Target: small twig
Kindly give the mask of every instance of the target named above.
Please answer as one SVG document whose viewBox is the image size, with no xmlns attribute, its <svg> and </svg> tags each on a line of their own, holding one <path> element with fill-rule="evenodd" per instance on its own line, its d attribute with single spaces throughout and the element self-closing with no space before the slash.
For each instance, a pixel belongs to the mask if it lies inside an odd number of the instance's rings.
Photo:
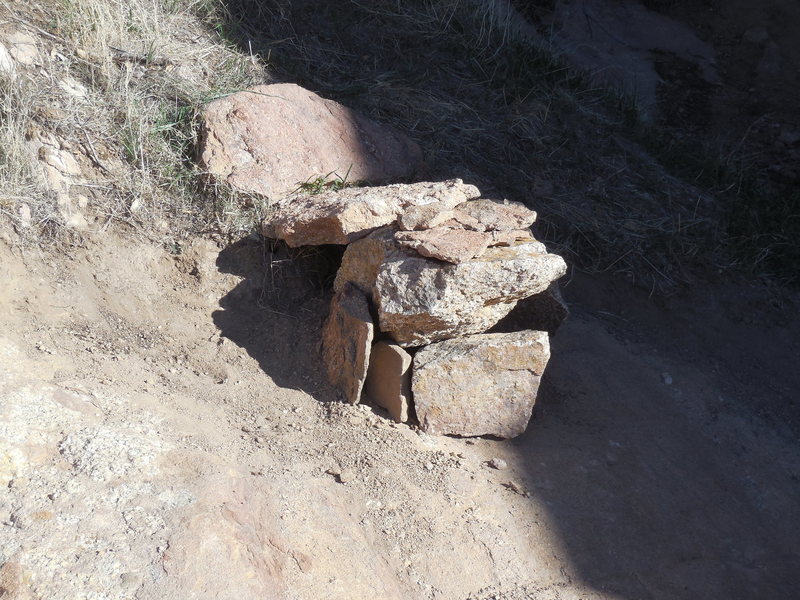
<svg viewBox="0 0 800 600">
<path fill-rule="evenodd" d="M 62 43 L 66 45 L 66 41 L 64 39 L 54 35 L 27 21 L 26 20 L 12 14 L 12 19 L 34 30 L 40 34 L 48 38 Z M 3 2 L 4 7 L 9 10 L 7 4 Z"/>
<path fill-rule="evenodd" d="M 160 58 L 151 58 L 133 53 L 129 51 L 111 46 L 108 47 L 115 53 L 114 60 L 121 62 L 132 62 L 144 65 L 165 68 L 170 63 L 166 59 Z"/>
<path fill-rule="evenodd" d="M 108 168 L 102 163 L 98 157 L 95 149 L 90 137 L 85 129 L 82 130 L 88 146 L 88 151 L 86 145 L 84 148 L 87 152 L 90 158 L 94 164 L 108 174 L 110 172 Z"/>
</svg>

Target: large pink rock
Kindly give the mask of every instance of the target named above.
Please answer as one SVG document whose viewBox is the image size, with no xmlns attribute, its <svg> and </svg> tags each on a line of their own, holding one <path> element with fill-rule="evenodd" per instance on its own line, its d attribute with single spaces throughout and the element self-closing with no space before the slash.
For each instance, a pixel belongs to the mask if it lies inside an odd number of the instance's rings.
<svg viewBox="0 0 800 600">
<path fill-rule="evenodd" d="M 203 112 L 203 132 L 201 144 L 201 165 L 209 174 L 241 191 L 255 193 L 274 199 L 283 197 L 295 190 L 304 182 L 322 177 L 383 182 L 409 176 L 419 167 L 422 156 L 419 147 L 408 138 L 390 127 L 378 124 L 336 102 L 325 99 L 294 84 L 271 84 L 239 92 L 210 103 Z"/>
</svg>

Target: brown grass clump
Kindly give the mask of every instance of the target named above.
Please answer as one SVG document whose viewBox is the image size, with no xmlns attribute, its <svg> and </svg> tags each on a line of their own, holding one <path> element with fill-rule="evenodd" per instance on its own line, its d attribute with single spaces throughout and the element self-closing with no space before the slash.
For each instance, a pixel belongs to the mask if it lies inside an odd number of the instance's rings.
<svg viewBox="0 0 800 600">
<path fill-rule="evenodd" d="M 267 75 L 259 61 L 224 42 L 215 31 L 218 3 L 183 0 L 46 0 L 19 6 L 0 2 L 0 40 L 17 31 L 34 38 L 38 56 L 29 64 L 17 64 L 14 74 L 0 78 L 0 182 L 2 215 L 30 240 L 44 233 L 80 235 L 80 228 L 64 229 L 71 210 L 83 210 L 96 229 L 120 223 L 154 239 L 168 240 L 211 228 L 218 230 L 251 229 L 256 204 L 224 190 L 205 188 L 197 174 L 193 156 L 198 112 L 204 103 L 218 96 L 263 82 Z M 70 179 L 68 211 L 63 191 L 55 191 L 45 180 L 41 144 L 72 154 L 82 169 Z M 31 211 L 30 226 L 19 215 Z M 74 206 L 83 197 L 84 208 Z"/>
</svg>

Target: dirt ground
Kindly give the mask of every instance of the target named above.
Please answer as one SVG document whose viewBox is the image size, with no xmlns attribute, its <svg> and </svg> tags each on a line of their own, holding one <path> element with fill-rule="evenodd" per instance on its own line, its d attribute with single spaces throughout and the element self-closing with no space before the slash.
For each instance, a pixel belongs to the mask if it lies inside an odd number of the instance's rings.
<svg viewBox="0 0 800 600">
<path fill-rule="evenodd" d="M 572 314 L 552 341 L 552 355 L 527 432 L 515 440 L 438 438 L 390 421 L 380 409 L 336 403 L 321 369 L 318 343 L 340 251 L 287 251 L 253 236 L 228 244 L 219 237 L 202 237 L 168 247 L 106 228 L 69 237 L 74 243 L 41 250 L 0 228 L 0 598 L 17 600 L 130 599 L 330 599 L 523 600 L 746 599 L 795 597 L 800 559 L 800 297 L 740 275 L 694 273 L 685 288 L 661 298 L 607 275 L 570 272 L 563 290 Z M 709 138 L 724 133 L 753 142 L 748 151 L 783 182 L 796 181 L 797 151 L 796 71 L 795 6 L 780 0 L 759 4 L 735 1 L 737 18 L 713 9 L 717 3 L 652 2 L 646 7 L 690 25 L 703 43 L 713 45 L 721 85 L 687 81 L 698 69 L 664 55 L 657 68 L 673 119 L 694 118 L 683 130 Z M 507 469 L 488 466 L 494 457 L 505 460 Z"/>
<path fill-rule="evenodd" d="M 227 247 L 202 239 L 175 255 L 144 241 L 99 233 L 61 254 L 43 254 L 0 245 L 0 350 L 3 354 L 0 376 L 0 477 L 5 493 L 0 496 L 0 587 L 9 598 L 448 598 L 479 599 L 787 598 L 795 594 L 800 526 L 800 453 L 797 442 L 798 323 L 794 306 L 760 303 L 762 290 L 716 285 L 663 307 L 621 283 L 575 276 L 565 289 L 573 314 L 553 340 L 553 353 L 529 430 L 516 440 L 437 438 L 391 422 L 378 409 L 335 403 L 321 375 L 317 343 L 328 294 L 318 282 L 319 257 L 286 265 L 285 255 L 249 238 Z M 493 457 L 506 459 L 509 468 L 497 471 L 486 464 Z"/>
</svg>

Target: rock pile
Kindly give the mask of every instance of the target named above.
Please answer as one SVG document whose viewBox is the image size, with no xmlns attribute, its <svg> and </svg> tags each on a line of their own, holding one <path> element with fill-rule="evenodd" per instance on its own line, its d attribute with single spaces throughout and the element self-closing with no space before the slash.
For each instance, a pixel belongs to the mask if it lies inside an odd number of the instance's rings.
<svg viewBox="0 0 800 600">
<path fill-rule="evenodd" d="M 421 161 L 421 151 L 412 141 L 390 128 L 372 122 L 349 109 L 291 84 L 276 84 L 237 93 L 209 104 L 204 113 L 201 161 L 209 175 L 245 191 L 271 199 L 271 213 L 263 220 L 263 234 L 294 246 L 334 244 L 347 245 L 334 285 L 335 293 L 322 336 L 322 358 L 330 380 L 346 402 L 358 403 L 364 390 L 374 402 L 386 408 L 395 420 L 402 423 L 416 416 L 423 430 L 441 434 L 515 436 L 525 431 L 549 353 L 549 337 L 567 314 L 555 283 L 567 270 L 564 261 L 533 238 L 529 229 L 537 214 L 518 203 L 481 198 L 479 189 L 460 180 L 332 189 L 315 194 L 301 189 L 303 180 L 348 172 L 352 179 L 366 179 L 374 183 L 413 175 Z"/>
<path fill-rule="evenodd" d="M 459 180 L 328 191 L 316 195 L 296 194 L 278 202 L 263 224 L 263 233 L 294 246 L 308 244 L 348 244 L 334 284 L 335 294 L 322 338 L 323 359 L 329 378 L 346 402 L 359 403 L 363 388 L 375 403 L 386 408 L 397 422 L 408 421 L 413 409 L 422 429 L 432 433 L 513 437 L 526 430 L 542 373 L 550 356 L 548 333 L 566 313 L 554 283 L 566 272 L 565 262 L 533 238 L 529 229 L 537 215 L 521 204 L 482 199 L 478 189 Z M 516 321 L 528 319 L 524 331 L 484 333 L 504 320 L 522 299 L 532 305 Z M 543 309 L 539 320 L 536 305 Z"/>
</svg>

